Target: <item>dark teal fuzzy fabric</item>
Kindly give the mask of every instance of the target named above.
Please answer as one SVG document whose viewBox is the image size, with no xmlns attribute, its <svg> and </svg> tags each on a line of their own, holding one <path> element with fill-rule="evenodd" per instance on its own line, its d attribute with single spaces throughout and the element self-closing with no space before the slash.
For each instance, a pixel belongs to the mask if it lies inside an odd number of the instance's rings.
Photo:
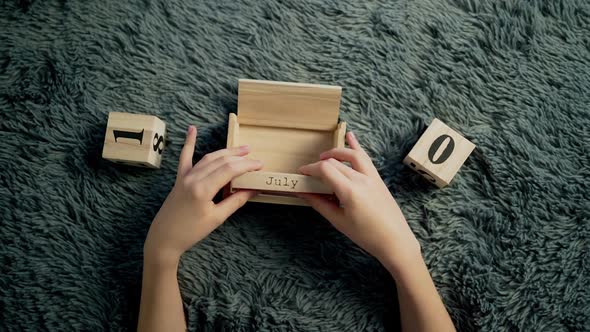
<svg viewBox="0 0 590 332">
<path fill-rule="evenodd" d="M 188 124 L 199 126 L 198 157 L 224 146 L 228 114 L 237 110 L 237 78 L 248 78 L 342 85 L 341 117 L 360 138 L 405 213 L 420 242 L 434 280 L 459 331 L 590 331 L 590 208 L 589 204 L 590 88 L 590 5 L 587 0 L 485 1 L 470 0 L 226 1 L 222 0 L 54 1 L 0 1 L 0 330 L 132 330 L 136 327 L 141 281 L 143 241 L 151 221 L 173 184 L 179 151 Z M 183 256 L 178 276 L 192 331 L 377 331 L 398 329 L 399 317 L 394 282 L 384 269 L 308 208 L 250 204 Z M 168 123 L 169 142 L 160 171 L 121 166 L 100 159 L 107 114 L 112 111 L 155 114 Z M 400 162 L 433 117 L 440 118 L 478 146 L 449 187 L 438 190 Z"/>
</svg>

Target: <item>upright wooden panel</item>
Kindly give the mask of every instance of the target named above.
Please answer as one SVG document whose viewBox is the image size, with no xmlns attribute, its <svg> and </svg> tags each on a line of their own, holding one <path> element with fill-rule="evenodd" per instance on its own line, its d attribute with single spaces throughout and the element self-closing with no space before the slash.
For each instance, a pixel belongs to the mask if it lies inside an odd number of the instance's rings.
<svg viewBox="0 0 590 332">
<path fill-rule="evenodd" d="M 246 124 L 262 126 L 305 129 L 320 130 L 335 130 L 337 126 L 342 87 L 335 86 L 279 82 L 240 79 L 239 84 L 238 109 L 238 122 L 242 125 Z"/>
</svg>

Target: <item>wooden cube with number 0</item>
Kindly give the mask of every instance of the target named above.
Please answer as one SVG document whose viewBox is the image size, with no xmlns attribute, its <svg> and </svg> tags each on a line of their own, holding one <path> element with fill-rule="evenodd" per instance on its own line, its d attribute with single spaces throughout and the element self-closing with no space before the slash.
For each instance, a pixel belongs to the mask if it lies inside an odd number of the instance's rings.
<svg viewBox="0 0 590 332">
<path fill-rule="evenodd" d="M 476 146 L 454 130 L 449 127 L 441 121 L 435 118 L 416 144 L 405 158 L 403 163 L 411 167 L 431 182 L 441 188 L 449 184 L 462 165 Z"/>
<path fill-rule="evenodd" d="M 166 131 L 166 124 L 156 116 L 115 112 L 109 114 L 102 156 L 106 159 L 122 164 L 155 168 L 159 168 L 161 163 L 162 153 L 164 148 Z"/>
</svg>

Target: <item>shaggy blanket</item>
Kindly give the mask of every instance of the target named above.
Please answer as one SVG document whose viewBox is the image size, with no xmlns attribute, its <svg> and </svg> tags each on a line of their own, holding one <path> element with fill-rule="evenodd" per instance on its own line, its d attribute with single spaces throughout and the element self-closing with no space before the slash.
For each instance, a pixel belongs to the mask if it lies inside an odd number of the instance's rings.
<svg viewBox="0 0 590 332">
<path fill-rule="evenodd" d="M 228 114 L 237 110 L 237 78 L 331 84 L 343 86 L 341 117 L 359 137 L 404 212 L 422 247 L 430 272 L 459 331 L 590 331 L 590 208 L 589 204 L 590 86 L 590 3 L 585 0 L 507 1 L 479 0 L 379 0 L 357 1 L 218 0 L 0 1 L 0 307 L 0 330 L 132 330 L 136 328 L 141 282 L 143 242 L 150 223 L 173 184 L 177 161 L 187 126 L 194 123 L 200 130 L 196 158 L 224 146 Z M 400 326 L 394 281 L 377 261 L 363 252 L 309 208 L 250 204 L 183 256 L 178 274 L 190 330 L 265 331 L 395 331 Z M 161 170 L 151 170 L 118 165 L 101 159 L 107 115 L 112 111 L 153 114 L 168 123 L 169 137 Z M 438 189 L 400 162 L 435 116 L 478 145 L 448 188 Z"/>
</svg>

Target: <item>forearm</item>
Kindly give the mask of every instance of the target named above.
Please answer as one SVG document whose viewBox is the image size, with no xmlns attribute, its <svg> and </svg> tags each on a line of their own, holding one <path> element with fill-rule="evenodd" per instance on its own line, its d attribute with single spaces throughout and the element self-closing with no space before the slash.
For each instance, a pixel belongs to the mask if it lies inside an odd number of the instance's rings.
<svg viewBox="0 0 590 332">
<path fill-rule="evenodd" d="M 186 326 L 182 301 L 177 278 L 178 260 L 165 264 L 159 263 L 147 256 L 144 260 L 144 265 L 140 312 L 138 326 L 138 331 L 186 331 Z"/>
<path fill-rule="evenodd" d="M 182 301 L 177 278 L 177 272 L 180 256 L 222 224 L 227 218 L 257 194 L 255 191 L 239 190 L 216 204 L 213 199 L 220 189 L 234 178 L 251 171 L 262 169 L 262 162 L 245 157 L 249 152 L 248 146 L 219 150 L 208 154 L 194 166 L 192 161 L 195 149 L 197 132 L 195 126 L 189 126 L 185 142 L 179 159 L 177 176 L 174 186 L 151 224 L 144 246 L 144 265 L 141 301 L 138 323 L 138 331 L 185 331 L 186 327 Z"/>
<path fill-rule="evenodd" d="M 396 282 L 402 327 L 403 332 L 414 331 L 455 331 L 453 323 L 437 291 L 426 265 L 421 256 L 411 263 L 401 269 L 388 268 Z"/>
</svg>

